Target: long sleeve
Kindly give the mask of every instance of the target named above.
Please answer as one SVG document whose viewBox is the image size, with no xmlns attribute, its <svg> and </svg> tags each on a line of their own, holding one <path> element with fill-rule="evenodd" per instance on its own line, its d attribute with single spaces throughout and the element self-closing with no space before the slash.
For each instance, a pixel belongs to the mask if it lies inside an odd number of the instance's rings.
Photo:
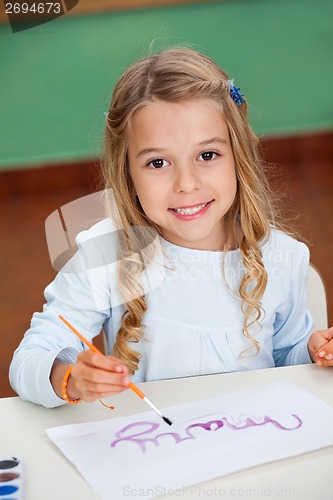
<svg viewBox="0 0 333 500">
<path fill-rule="evenodd" d="M 50 382 L 50 374 L 54 360 L 57 358 L 64 362 L 75 363 L 78 353 L 86 348 L 69 329 L 59 320 L 58 315 L 62 315 L 91 341 L 93 337 L 99 334 L 105 321 L 111 316 L 111 308 L 105 305 L 110 302 L 109 290 L 104 286 L 98 292 L 100 296 L 96 296 L 96 287 L 92 286 L 92 276 L 95 269 L 89 269 L 89 254 L 87 257 L 84 243 L 87 237 L 81 232 L 82 236 L 77 238 L 78 250 L 74 257 L 58 274 L 55 279 L 45 290 L 46 303 L 43 308 L 43 312 L 38 312 L 33 315 L 30 327 L 14 354 L 9 373 L 10 382 L 13 388 L 22 399 L 48 407 L 54 407 L 65 403 L 56 395 Z M 103 293 L 103 308 L 97 306 Z"/>
<path fill-rule="evenodd" d="M 289 276 L 285 277 L 288 281 L 289 289 L 286 294 L 286 299 L 282 307 L 277 311 L 276 318 L 274 325 L 273 346 L 273 355 L 276 366 L 293 365 L 300 364 L 311 363 L 311 359 L 308 352 L 307 343 L 309 337 L 313 330 L 313 320 L 306 308 L 306 288 L 309 264 L 309 251 L 305 244 L 297 242 L 297 251 L 291 252 L 289 256 Z"/>
</svg>

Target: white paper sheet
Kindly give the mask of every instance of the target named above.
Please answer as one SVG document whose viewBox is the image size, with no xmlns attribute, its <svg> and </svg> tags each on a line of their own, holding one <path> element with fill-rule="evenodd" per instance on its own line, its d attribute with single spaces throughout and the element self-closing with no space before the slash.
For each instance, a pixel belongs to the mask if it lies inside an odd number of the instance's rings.
<svg viewBox="0 0 333 500">
<path fill-rule="evenodd" d="M 82 475 L 103 499 L 122 500 L 133 490 L 140 498 L 153 498 L 168 492 L 176 496 L 177 490 L 256 465 L 304 453 L 316 449 L 333 445 L 333 409 L 310 393 L 288 381 L 280 381 L 258 388 L 162 409 L 162 413 L 174 422 L 172 426 L 167 425 L 153 411 L 96 422 L 68 425 L 47 430 L 49 437 L 78 469 Z"/>
</svg>

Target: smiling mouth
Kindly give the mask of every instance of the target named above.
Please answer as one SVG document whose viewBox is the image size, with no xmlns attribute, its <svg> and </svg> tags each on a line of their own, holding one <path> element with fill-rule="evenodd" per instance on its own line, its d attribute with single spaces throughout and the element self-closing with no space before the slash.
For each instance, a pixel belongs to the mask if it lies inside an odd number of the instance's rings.
<svg viewBox="0 0 333 500">
<path fill-rule="evenodd" d="M 189 208 L 173 208 L 172 210 L 178 214 L 183 215 L 193 215 L 199 212 L 209 204 L 211 202 L 206 202 L 206 203 Z"/>
</svg>

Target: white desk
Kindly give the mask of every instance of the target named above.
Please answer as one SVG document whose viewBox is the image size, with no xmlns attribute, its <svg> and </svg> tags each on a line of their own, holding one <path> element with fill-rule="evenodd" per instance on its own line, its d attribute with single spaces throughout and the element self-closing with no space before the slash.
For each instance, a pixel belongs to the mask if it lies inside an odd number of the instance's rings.
<svg viewBox="0 0 333 500">
<path fill-rule="evenodd" d="M 0 399 L 0 455 L 20 455 L 25 462 L 26 476 L 26 500 L 97 500 L 98 496 L 85 481 L 73 466 L 49 439 L 45 431 L 47 428 L 65 424 L 99 420 L 147 411 L 147 406 L 130 390 L 116 396 L 105 400 L 116 405 L 115 411 L 107 410 L 98 402 L 92 404 L 68 405 L 54 409 L 48 409 L 23 402 L 18 397 Z M 206 499 L 204 498 L 288 499 L 293 498 L 301 500 L 333 500 L 333 446 L 318 451 L 259 466 L 184 490 L 177 498 Z M 333 407 L 333 369 L 329 368 L 325 369 L 312 365 L 297 366 L 164 381 L 139 384 L 147 395 L 160 408 L 216 396 L 243 389 L 261 386 L 276 380 L 291 380 L 320 398 Z M 175 496 L 164 496 L 163 498 L 175 498 Z M 132 495 L 126 498 L 136 498 Z"/>
</svg>

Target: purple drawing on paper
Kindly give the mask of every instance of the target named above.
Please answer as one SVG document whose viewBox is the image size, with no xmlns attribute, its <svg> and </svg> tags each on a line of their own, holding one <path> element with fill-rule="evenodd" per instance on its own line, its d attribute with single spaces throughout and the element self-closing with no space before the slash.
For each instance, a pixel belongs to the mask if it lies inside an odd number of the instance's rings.
<svg viewBox="0 0 333 500">
<path fill-rule="evenodd" d="M 206 431 L 211 431 L 215 432 L 224 427 L 239 431 L 252 427 L 256 427 L 270 424 L 282 431 L 292 431 L 297 429 L 302 426 L 302 420 L 297 414 L 290 415 L 295 422 L 293 426 L 286 426 L 274 419 L 268 416 L 254 416 L 242 415 L 236 419 L 229 415 L 225 414 L 217 418 L 207 421 L 198 422 L 187 425 L 183 430 L 183 436 L 182 431 L 178 432 L 168 432 L 156 433 L 160 427 L 159 423 L 147 421 L 142 421 L 129 424 L 115 433 L 115 440 L 111 442 L 111 447 L 115 447 L 118 443 L 126 441 L 136 444 L 144 454 L 147 448 L 147 444 L 151 443 L 156 446 L 160 445 L 159 439 L 166 436 L 173 438 L 176 445 L 184 441 L 197 439 L 193 432 L 194 428 L 200 428 Z M 199 418 L 203 421 L 208 416 Z"/>
</svg>

